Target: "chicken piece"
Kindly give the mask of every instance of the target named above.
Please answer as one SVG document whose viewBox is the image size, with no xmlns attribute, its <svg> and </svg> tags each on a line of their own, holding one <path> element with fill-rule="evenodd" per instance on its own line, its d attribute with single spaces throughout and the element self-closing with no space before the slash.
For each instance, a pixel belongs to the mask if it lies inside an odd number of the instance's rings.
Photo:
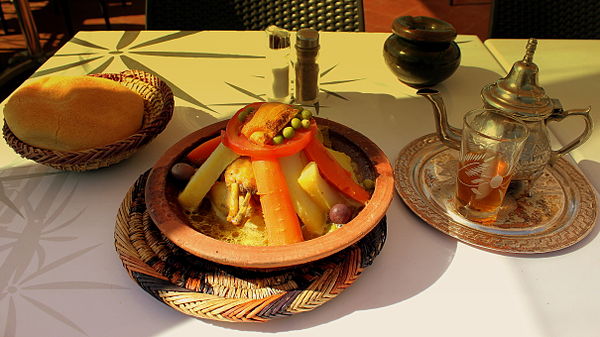
<svg viewBox="0 0 600 337">
<path fill-rule="evenodd" d="M 256 112 L 253 113 L 251 119 L 243 125 L 241 132 L 245 137 L 258 144 L 266 144 L 272 140 L 297 114 L 301 110 L 296 107 L 280 103 L 263 103 Z"/>
<path fill-rule="evenodd" d="M 252 214 L 252 208 L 250 204 L 252 195 L 257 192 L 256 182 L 250 159 L 246 157 L 242 157 L 237 159 L 225 169 L 224 176 L 225 183 L 227 190 L 227 199 L 226 204 L 228 208 L 227 220 L 237 225 L 242 225 L 249 219 Z"/>
<path fill-rule="evenodd" d="M 228 198 L 228 191 L 226 186 L 223 181 L 217 181 L 211 188 L 207 196 L 209 199 L 213 210 L 219 219 L 226 221 L 227 215 L 229 211 Z"/>
<path fill-rule="evenodd" d="M 238 184 L 239 192 L 248 192 L 256 193 L 257 188 L 251 161 L 248 157 L 240 157 L 232 162 L 224 171 L 224 179 L 227 186 L 234 184 Z"/>
</svg>

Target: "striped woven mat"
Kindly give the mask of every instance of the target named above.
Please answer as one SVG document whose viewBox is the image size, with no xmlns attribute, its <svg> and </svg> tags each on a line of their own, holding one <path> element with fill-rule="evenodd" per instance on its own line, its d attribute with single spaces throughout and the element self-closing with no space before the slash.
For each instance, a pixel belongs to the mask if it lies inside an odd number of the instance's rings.
<svg viewBox="0 0 600 337">
<path fill-rule="evenodd" d="M 117 252 L 131 278 L 143 289 L 159 301 L 184 314 L 199 318 L 235 322 L 262 321 L 312 310 L 335 297 L 352 284 L 381 251 L 385 242 L 387 229 L 385 216 L 370 233 L 357 243 L 327 258 L 301 266 L 268 272 L 250 270 L 217 264 L 191 255 L 169 241 L 159 230 L 149 217 L 144 200 L 144 190 L 148 172 L 142 174 L 128 192 L 118 212 L 115 230 L 115 244 Z"/>
</svg>

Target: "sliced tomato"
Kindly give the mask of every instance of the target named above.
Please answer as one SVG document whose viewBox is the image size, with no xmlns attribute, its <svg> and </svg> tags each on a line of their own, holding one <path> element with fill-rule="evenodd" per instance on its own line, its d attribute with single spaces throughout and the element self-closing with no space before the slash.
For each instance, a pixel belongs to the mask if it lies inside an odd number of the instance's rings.
<svg viewBox="0 0 600 337">
<path fill-rule="evenodd" d="M 305 129 L 303 128 L 296 130 L 294 137 L 287 139 L 281 144 L 274 145 L 264 144 L 257 144 L 252 142 L 247 138 L 241 134 L 241 130 L 243 123 L 237 116 L 247 109 L 258 109 L 263 103 L 259 102 L 250 104 L 239 110 L 229 121 L 222 139 L 223 144 L 242 156 L 249 156 L 257 159 L 276 158 L 293 155 L 299 152 L 305 148 L 314 136 L 317 128 L 316 123 L 313 119 L 309 128 Z"/>
</svg>

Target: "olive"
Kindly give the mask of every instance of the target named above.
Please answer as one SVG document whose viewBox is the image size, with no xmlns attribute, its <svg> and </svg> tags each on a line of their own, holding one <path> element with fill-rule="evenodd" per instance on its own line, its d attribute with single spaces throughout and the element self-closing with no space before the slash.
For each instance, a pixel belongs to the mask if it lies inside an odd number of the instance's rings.
<svg viewBox="0 0 600 337">
<path fill-rule="evenodd" d="M 329 218 L 332 223 L 339 224 L 344 224 L 350 221 L 352 216 L 352 211 L 349 206 L 348 206 L 344 204 L 334 204 L 329 211 Z"/>
<path fill-rule="evenodd" d="M 192 165 L 186 163 L 181 162 L 174 164 L 171 168 L 171 173 L 174 178 L 181 181 L 187 181 L 191 179 L 191 178 L 194 174 L 196 170 Z"/>
<path fill-rule="evenodd" d="M 301 126 L 304 128 L 309 128 L 311 123 L 310 120 L 306 119 L 303 119 L 301 122 Z"/>
<path fill-rule="evenodd" d="M 284 139 L 285 138 L 281 135 L 277 135 L 275 136 L 274 136 L 272 140 L 274 144 L 279 144 L 283 143 Z"/>
<path fill-rule="evenodd" d="M 308 110 L 302 110 L 301 115 L 303 120 L 304 119 L 310 119 L 312 116 L 312 112 Z"/>
<path fill-rule="evenodd" d="M 293 128 L 296 129 L 298 129 L 303 126 L 302 125 L 301 120 L 298 118 L 293 118 L 290 123 Z"/>
<path fill-rule="evenodd" d="M 374 181 L 368 178 L 363 180 L 363 184 L 364 188 L 368 189 L 372 189 L 374 186 Z"/>
<path fill-rule="evenodd" d="M 285 137 L 287 139 L 292 139 L 290 138 L 294 137 L 295 131 L 293 127 L 285 127 L 282 132 L 284 138 Z"/>
</svg>

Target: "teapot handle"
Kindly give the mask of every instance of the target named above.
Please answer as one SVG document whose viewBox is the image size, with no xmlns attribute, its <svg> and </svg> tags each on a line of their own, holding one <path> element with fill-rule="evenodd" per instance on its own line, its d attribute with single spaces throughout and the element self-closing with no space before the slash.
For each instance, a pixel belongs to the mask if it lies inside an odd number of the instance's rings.
<svg viewBox="0 0 600 337">
<path fill-rule="evenodd" d="M 579 109 L 563 110 L 550 116 L 550 120 L 560 121 L 567 117 L 576 116 L 583 116 L 585 123 L 585 128 L 582 134 L 578 137 L 560 149 L 553 152 L 555 160 L 583 144 L 591 135 L 592 130 L 593 126 L 593 121 L 589 113 L 592 107 L 589 107 L 585 109 Z"/>
</svg>

